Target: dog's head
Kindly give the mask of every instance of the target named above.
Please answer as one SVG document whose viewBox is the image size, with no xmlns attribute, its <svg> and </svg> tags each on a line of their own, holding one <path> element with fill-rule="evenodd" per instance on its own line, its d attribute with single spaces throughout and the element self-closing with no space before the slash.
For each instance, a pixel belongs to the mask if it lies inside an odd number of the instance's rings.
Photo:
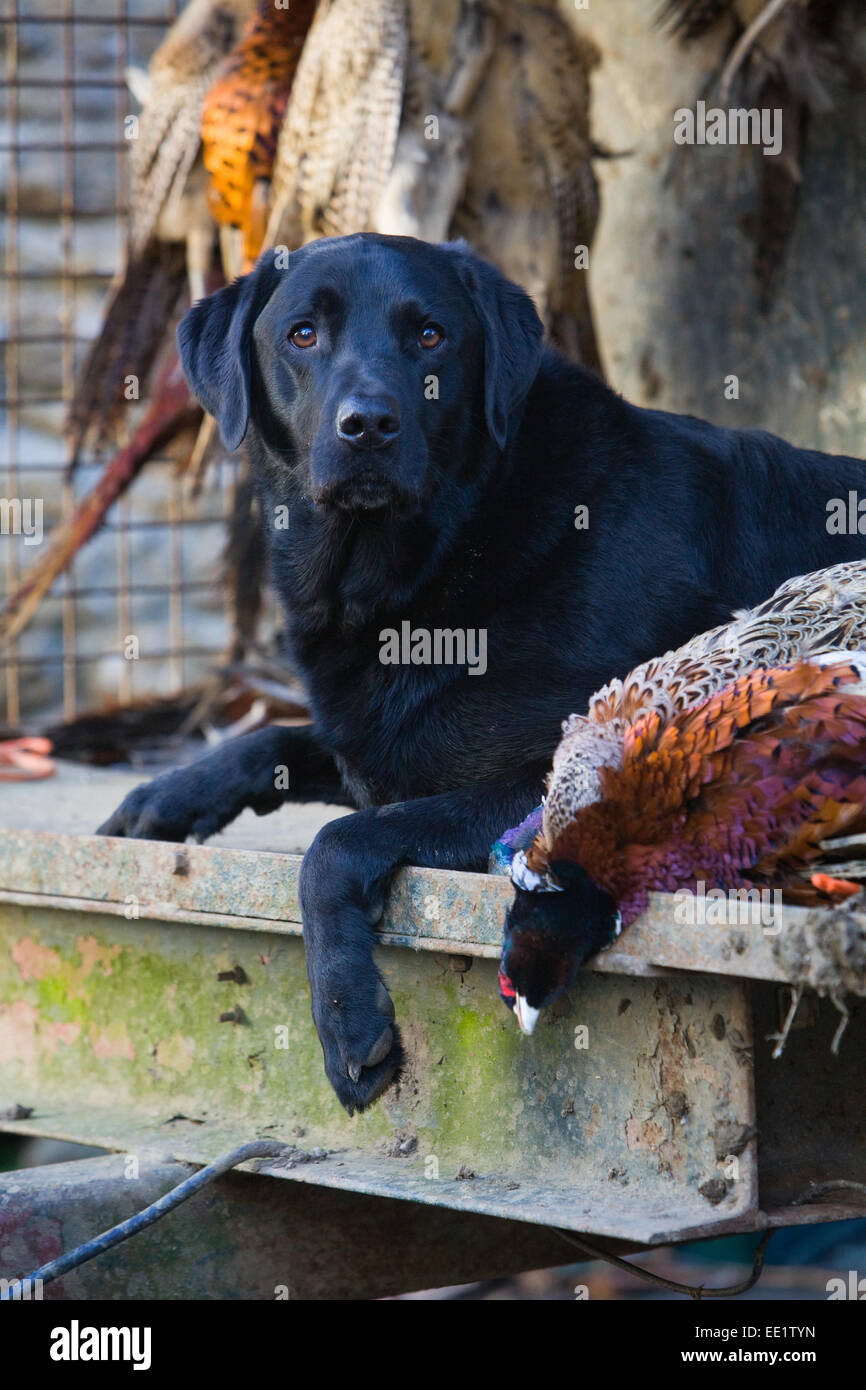
<svg viewBox="0 0 866 1390">
<path fill-rule="evenodd" d="M 537 374 L 543 329 L 528 296 L 461 243 L 434 246 L 408 238 L 363 234 L 315 242 L 291 254 L 265 253 L 250 274 L 191 308 L 181 323 L 178 336 L 184 371 L 198 399 L 217 418 L 226 447 L 236 450 L 250 429 L 287 469 L 299 469 L 301 491 L 317 506 L 354 511 L 390 508 L 412 514 L 444 475 L 464 467 L 467 456 L 483 451 L 487 436 L 500 451 L 505 448 L 514 414 Z"/>
</svg>

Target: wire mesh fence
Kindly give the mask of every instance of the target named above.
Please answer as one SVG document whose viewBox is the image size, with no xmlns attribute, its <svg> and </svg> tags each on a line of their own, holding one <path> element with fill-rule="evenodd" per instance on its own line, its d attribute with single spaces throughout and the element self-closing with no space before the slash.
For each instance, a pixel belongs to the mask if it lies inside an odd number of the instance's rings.
<svg viewBox="0 0 866 1390">
<path fill-rule="evenodd" d="M 10 595 L 49 539 L 56 523 L 68 516 L 102 471 L 102 461 L 85 456 L 69 477 L 62 422 L 88 342 L 96 335 L 107 288 L 122 262 L 128 189 L 128 150 L 123 121 L 136 107 L 126 80 L 129 66 L 145 67 L 179 8 L 172 0 L 3 0 L 0 99 L 0 184 L 3 200 L 0 282 L 0 591 Z M 0 651 L 0 721 L 8 725 L 44 713 L 68 716 L 106 700 L 165 693 L 201 678 L 225 650 L 229 629 L 218 575 L 226 520 L 237 470 L 226 460 L 211 468 L 202 494 L 193 501 L 170 456 L 152 461 L 130 491 L 112 507 L 105 526 L 56 583 L 21 636 Z"/>
</svg>

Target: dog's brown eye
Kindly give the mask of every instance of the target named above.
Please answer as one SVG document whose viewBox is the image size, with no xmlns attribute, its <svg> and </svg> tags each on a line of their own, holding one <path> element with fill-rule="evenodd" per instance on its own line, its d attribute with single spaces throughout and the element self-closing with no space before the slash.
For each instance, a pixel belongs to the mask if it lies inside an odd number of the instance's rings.
<svg viewBox="0 0 866 1390">
<path fill-rule="evenodd" d="M 309 323 L 302 323 L 295 326 L 289 333 L 289 339 L 297 348 L 309 348 L 315 346 L 317 342 L 317 336 L 314 327 Z"/>
<path fill-rule="evenodd" d="M 434 323 L 427 323 L 422 329 L 419 335 L 419 342 L 422 347 L 428 349 L 437 347 L 444 340 L 444 333 L 442 329 Z"/>
</svg>

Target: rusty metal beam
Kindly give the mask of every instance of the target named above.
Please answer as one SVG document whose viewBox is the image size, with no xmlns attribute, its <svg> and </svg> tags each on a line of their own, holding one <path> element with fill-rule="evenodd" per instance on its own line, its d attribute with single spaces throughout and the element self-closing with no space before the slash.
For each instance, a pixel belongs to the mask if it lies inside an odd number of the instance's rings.
<svg viewBox="0 0 866 1390">
<path fill-rule="evenodd" d="M 553 1234 L 521 1223 L 323 1188 L 310 1188 L 244 1172 L 222 1178 L 152 1227 L 42 1289 L 44 1300 L 368 1299 L 565 1263 L 572 1259 L 568 1247 Z M 0 1278 L 13 1280 L 130 1216 L 191 1175 L 193 1168 L 177 1162 L 146 1158 L 133 1168 L 125 1156 L 115 1155 L 0 1174 Z"/>
</svg>

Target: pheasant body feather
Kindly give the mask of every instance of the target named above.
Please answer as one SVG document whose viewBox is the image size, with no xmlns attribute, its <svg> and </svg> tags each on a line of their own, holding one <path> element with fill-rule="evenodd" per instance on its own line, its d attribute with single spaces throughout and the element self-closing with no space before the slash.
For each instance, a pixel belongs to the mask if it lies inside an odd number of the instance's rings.
<svg viewBox="0 0 866 1390">
<path fill-rule="evenodd" d="M 593 42 L 579 35 L 553 5 L 528 4 L 520 0 L 502 0 L 494 51 L 469 113 L 468 168 L 465 191 L 455 211 L 453 229 L 528 291 L 556 345 L 597 371 L 601 366 L 587 287 L 587 270 L 578 264 L 580 247 L 591 248 L 601 207 L 592 161 L 594 151 L 590 122 L 591 77 L 601 58 Z"/>
<path fill-rule="evenodd" d="M 693 707 L 760 666 L 786 666 L 798 660 L 817 659 L 830 651 L 866 652 L 866 564 L 856 560 L 788 580 L 767 601 L 734 616 L 730 622 L 698 635 L 677 649 L 643 663 L 623 679 L 615 679 L 590 698 L 587 715 L 573 715 L 563 724 L 563 738 L 556 751 L 545 806 L 545 833 L 552 839 L 581 806 L 593 801 L 598 792 L 598 768 L 619 760 L 623 739 L 642 714 L 655 711 L 666 720 Z"/>
<path fill-rule="evenodd" d="M 180 193 L 200 149 L 200 120 L 203 101 L 237 35 L 238 28 L 252 4 L 229 0 L 191 0 L 156 52 L 148 70 L 149 88 L 139 120 L 138 137 L 130 143 L 131 181 L 129 248 L 134 256 L 154 233 L 163 207 Z"/>
<path fill-rule="evenodd" d="M 833 663 L 823 668 L 802 662 L 790 667 L 752 672 L 701 704 L 666 721 L 656 712 L 643 715 L 624 737 L 621 766 L 599 770 L 601 800 L 583 809 L 542 851 L 549 864 L 564 860 L 581 864 L 595 882 L 618 900 L 625 927 L 644 910 L 650 892 L 693 887 L 698 880 L 723 888 L 794 884 L 805 894 L 802 870 L 822 857 L 822 841 L 848 832 L 866 817 L 866 697 L 844 691 L 866 674 L 866 664 Z"/>
<path fill-rule="evenodd" d="M 271 180 L 278 138 L 304 42 L 315 12 L 315 0 L 294 0 L 289 8 L 276 8 L 271 0 L 262 0 L 204 100 L 200 125 L 205 167 L 210 175 L 209 205 L 216 222 L 240 228 L 243 240 L 243 262 L 239 270 L 249 269 L 261 248 L 267 222 L 267 198 L 260 185 Z"/>
</svg>

